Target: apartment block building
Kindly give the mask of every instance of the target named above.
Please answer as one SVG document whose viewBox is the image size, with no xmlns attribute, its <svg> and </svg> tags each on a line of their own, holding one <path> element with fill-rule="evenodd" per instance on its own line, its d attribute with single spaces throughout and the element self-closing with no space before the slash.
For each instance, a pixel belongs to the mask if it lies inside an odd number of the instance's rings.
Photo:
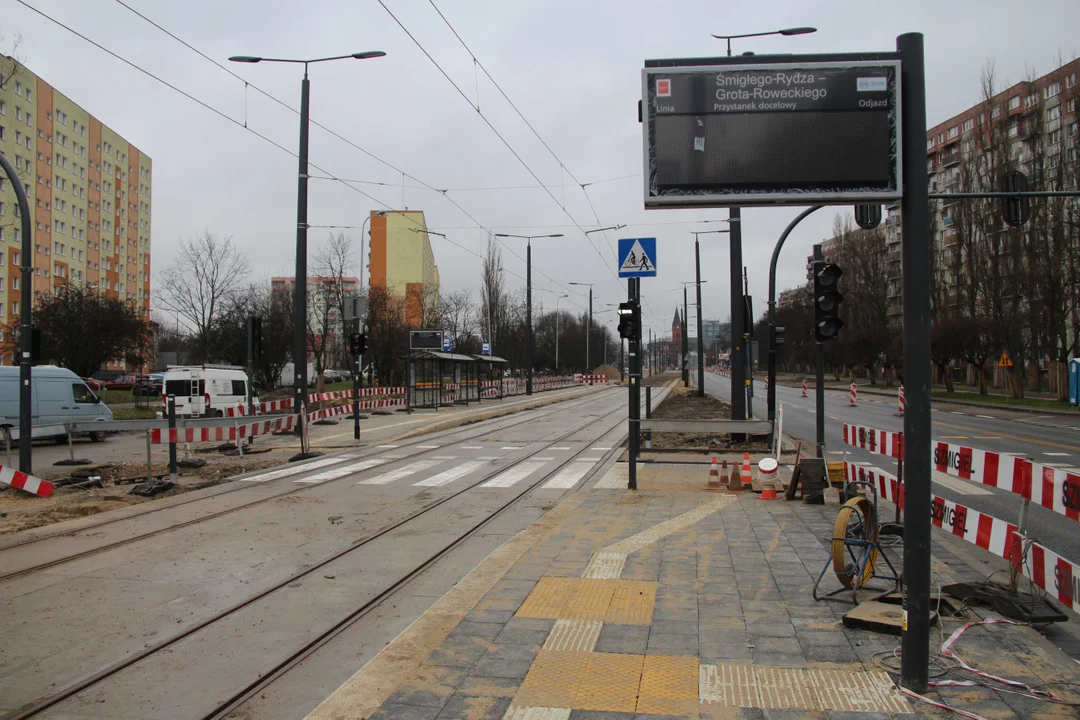
<svg viewBox="0 0 1080 720">
<path fill-rule="evenodd" d="M 423 211 L 370 211 L 370 283 L 373 288 L 384 288 L 391 297 L 403 298 L 407 326 L 420 327 L 438 313 L 439 277 Z"/>
<path fill-rule="evenodd" d="M 33 287 L 35 301 L 69 282 L 100 288 L 107 296 L 132 302 L 148 321 L 150 317 L 150 296 L 152 159 L 81 106 L 10 57 L 0 56 L 0 151 L 11 161 L 24 184 L 32 213 Z M 20 298 L 21 232 L 16 198 L 10 183 L 3 181 L 0 192 L 0 323 L 10 325 L 18 318 Z"/>
<path fill-rule="evenodd" d="M 1076 59 L 1034 80 L 1016 83 L 961 113 L 929 128 L 926 141 L 926 153 L 930 192 L 955 192 L 974 189 L 960 187 L 961 164 L 974 153 L 980 152 L 980 143 L 976 142 L 976 135 L 996 123 L 1004 123 L 1012 154 L 1020 170 L 1029 174 L 1033 151 L 1030 143 L 1034 140 L 1043 144 L 1041 149 L 1054 167 L 1063 162 L 1077 166 L 1077 148 L 1080 144 L 1078 124 L 1077 100 L 1080 95 L 1080 59 Z M 903 233 L 900 204 L 895 203 L 887 207 L 885 222 L 887 249 L 887 296 L 890 321 L 899 323 L 903 310 L 901 252 Z M 940 257 L 947 258 L 958 239 L 952 216 L 957 200 L 931 201 L 932 243 Z M 1039 178 L 1030 177 L 1032 189 L 1047 189 Z"/>
</svg>

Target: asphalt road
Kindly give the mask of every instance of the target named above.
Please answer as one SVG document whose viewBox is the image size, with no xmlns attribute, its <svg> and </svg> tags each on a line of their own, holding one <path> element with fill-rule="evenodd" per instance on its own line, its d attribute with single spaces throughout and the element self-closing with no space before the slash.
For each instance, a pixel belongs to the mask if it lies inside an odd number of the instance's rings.
<svg viewBox="0 0 1080 720">
<path fill-rule="evenodd" d="M 1080 417 L 1040 415 L 935 402 L 932 412 L 932 439 L 994 452 L 1024 455 L 1036 462 L 1070 468 L 1080 463 Z M 895 475 L 895 461 L 842 443 L 843 423 L 862 425 L 888 431 L 903 431 L 903 419 L 898 415 L 895 397 L 861 394 L 855 407 L 850 407 L 847 392 L 825 391 L 825 440 L 828 459 L 867 463 Z M 1018 520 L 1020 504 L 1019 495 L 932 471 L 932 492 L 946 499 L 1013 523 Z M 1029 515 L 1029 529 L 1037 542 L 1072 561 L 1080 561 L 1080 527 L 1072 520 L 1039 506 L 1031 505 Z M 777 385 L 777 404 L 784 409 L 784 435 L 805 441 L 812 450 L 816 435 L 814 393 L 811 388 L 806 399 L 801 396 L 801 389 Z M 706 373 L 706 392 L 726 400 L 730 398 L 730 378 Z M 753 403 L 754 417 L 767 419 L 765 383 L 755 382 Z"/>
</svg>

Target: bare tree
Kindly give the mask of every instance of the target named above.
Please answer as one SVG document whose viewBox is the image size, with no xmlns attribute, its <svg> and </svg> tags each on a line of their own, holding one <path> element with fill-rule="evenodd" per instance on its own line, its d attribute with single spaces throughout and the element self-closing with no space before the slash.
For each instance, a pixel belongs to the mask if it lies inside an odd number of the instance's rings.
<svg viewBox="0 0 1080 720">
<path fill-rule="evenodd" d="M 500 347 L 500 352 L 508 330 L 506 323 L 508 301 L 501 255 L 501 250 L 493 236 L 489 236 L 488 243 L 483 262 L 481 282 L 481 324 L 485 329 L 484 334 L 492 345 L 493 354 Z"/>
<path fill-rule="evenodd" d="M 476 334 L 478 326 L 476 308 L 472 301 L 471 294 L 467 289 L 459 291 L 443 294 L 439 302 L 439 328 L 451 336 L 453 345 L 457 352 L 468 353 L 479 352 Z"/>
<path fill-rule="evenodd" d="M 348 352 L 346 339 L 353 330 L 347 325 L 345 305 L 349 297 L 346 279 L 350 277 L 354 263 L 352 239 L 346 234 L 330 235 L 326 244 L 319 247 L 313 255 L 313 269 L 321 288 L 309 288 L 310 300 L 321 305 L 317 310 L 318 318 L 309 318 L 309 335 L 311 330 L 312 320 L 325 320 L 325 332 L 319 338 L 323 365 L 334 363 L 344 366 L 348 366 Z M 319 390 L 323 387 L 323 368 L 320 372 Z M 320 368 L 320 358 L 316 358 L 316 368 Z M 314 351 L 314 338 L 311 345 Z"/>
<path fill-rule="evenodd" d="M 206 230 L 201 235 L 180 242 L 178 255 L 163 272 L 159 299 L 166 308 L 179 315 L 192 330 L 199 359 L 205 361 L 210 359 L 211 353 L 212 334 L 224 301 L 238 291 L 249 272 L 249 261 L 232 242 L 231 237 L 221 238 Z"/>
</svg>

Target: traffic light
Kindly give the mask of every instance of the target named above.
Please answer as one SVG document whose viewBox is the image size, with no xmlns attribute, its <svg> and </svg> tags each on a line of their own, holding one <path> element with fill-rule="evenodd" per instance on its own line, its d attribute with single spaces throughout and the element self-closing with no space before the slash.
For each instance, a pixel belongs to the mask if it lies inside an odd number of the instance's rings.
<svg viewBox="0 0 1080 720">
<path fill-rule="evenodd" d="M 618 331 L 621 338 L 630 340 L 637 339 L 639 323 L 639 304 L 635 301 L 631 300 L 619 304 L 618 312 L 619 316 L 619 320 Z"/>
<path fill-rule="evenodd" d="M 744 333 L 750 337 L 754 337 L 754 318 L 752 301 L 752 297 L 745 293 L 743 297 L 744 303 Z"/>
<path fill-rule="evenodd" d="M 350 352 L 354 357 L 363 355 L 367 349 L 367 342 L 366 335 L 362 333 L 353 333 L 350 337 Z"/>
<path fill-rule="evenodd" d="M 1004 197 L 1002 201 L 1002 213 L 1004 222 L 1011 227 L 1019 227 L 1025 224 L 1030 216 L 1030 202 L 1028 197 Z M 1002 177 L 1002 192 L 1027 192 L 1029 188 L 1028 180 L 1022 172 L 1013 170 L 1005 173 Z"/>
<path fill-rule="evenodd" d="M 785 327 L 781 326 L 774 326 L 772 327 L 773 339 L 773 347 L 777 348 L 785 344 L 786 340 L 785 335 Z"/>
<path fill-rule="evenodd" d="M 260 361 L 262 353 L 262 332 L 261 317 L 255 316 L 250 317 L 250 326 L 252 350 L 252 357 L 253 361 Z"/>
<path fill-rule="evenodd" d="M 845 323 L 839 318 L 839 306 L 843 299 L 842 294 L 838 292 L 838 280 L 843 274 L 841 269 L 838 265 L 821 261 L 815 261 L 814 276 L 815 340 L 820 341 L 834 340 Z"/>
</svg>

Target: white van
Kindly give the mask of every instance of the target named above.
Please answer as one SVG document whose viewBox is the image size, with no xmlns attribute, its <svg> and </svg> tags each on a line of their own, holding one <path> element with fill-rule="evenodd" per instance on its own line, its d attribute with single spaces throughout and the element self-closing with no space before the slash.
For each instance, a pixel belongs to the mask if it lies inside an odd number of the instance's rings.
<svg viewBox="0 0 1080 720">
<path fill-rule="evenodd" d="M 248 378 L 245 370 L 239 366 L 216 365 L 168 366 L 165 372 L 162 394 L 162 412 L 166 414 L 168 395 L 175 395 L 176 415 L 222 417 L 229 408 L 246 403 Z M 253 398 L 257 404 L 259 399 Z"/>
<path fill-rule="evenodd" d="M 52 366 L 35 366 L 31 372 L 32 437 L 62 437 L 65 433 L 64 424 L 71 423 L 104 422 L 113 420 L 112 412 L 78 376 L 69 369 Z M 2 366 L 0 370 L 0 427 L 11 427 L 13 438 L 17 438 L 20 421 L 19 406 L 20 368 L 16 366 Z M 99 431 L 86 433 L 95 443 L 105 440 L 106 433 Z"/>
</svg>

